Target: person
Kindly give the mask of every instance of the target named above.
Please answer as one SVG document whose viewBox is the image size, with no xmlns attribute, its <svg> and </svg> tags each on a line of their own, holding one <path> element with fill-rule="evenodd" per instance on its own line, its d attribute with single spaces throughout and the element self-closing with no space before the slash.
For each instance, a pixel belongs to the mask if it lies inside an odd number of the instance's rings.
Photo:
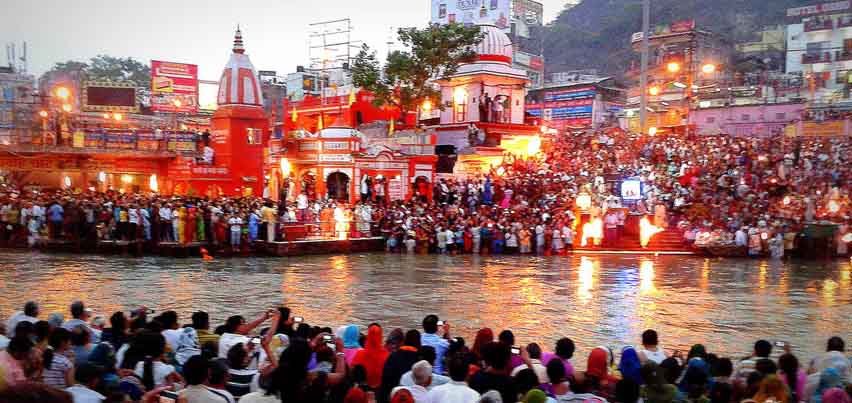
<svg viewBox="0 0 852 403">
<path fill-rule="evenodd" d="M 61 327 L 53 331 L 49 337 L 49 346 L 44 352 L 42 356 L 43 370 L 43 382 L 48 385 L 61 389 L 71 386 L 74 382 L 74 365 L 68 357 L 71 336 L 69 332 Z"/>
<path fill-rule="evenodd" d="M 550 382 L 547 373 L 547 369 L 542 363 L 541 359 L 542 355 L 541 349 L 539 345 L 535 343 L 530 343 L 525 347 L 530 359 L 532 365 L 532 369 L 534 372 L 538 379 L 538 384 L 546 384 Z M 514 368 L 511 373 L 511 377 L 516 377 L 521 370 L 528 369 L 522 365 Z"/>
<path fill-rule="evenodd" d="M 663 373 L 663 369 L 654 361 L 648 360 L 641 366 L 641 372 L 643 383 L 640 392 L 644 402 L 651 403 L 672 403 L 677 396 L 678 392 L 677 387 L 666 380 Z"/>
<path fill-rule="evenodd" d="M 350 325 L 345 328 L 342 336 L 344 348 L 343 352 L 344 354 L 347 365 L 352 366 L 352 360 L 359 351 L 363 349 L 360 343 L 360 333 L 356 325 Z"/>
<path fill-rule="evenodd" d="M 830 367 L 837 369 L 843 378 L 848 378 L 852 375 L 852 371 L 849 360 L 845 360 L 845 343 L 842 338 L 835 336 L 827 340 L 826 351 L 813 359 L 809 366 L 809 373 L 816 373 Z"/>
<path fill-rule="evenodd" d="M 11 339 L 6 349 L 0 352 L 0 374 L 4 375 L 6 385 L 10 386 L 27 381 L 27 377 L 25 373 L 26 364 L 30 356 L 33 345 L 32 341 L 25 337 L 18 336 Z"/>
<path fill-rule="evenodd" d="M 565 368 L 559 360 L 550 360 L 546 366 L 549 383 L 540 385 L 539 388 L 545 392 L 547 396 L 558 401 L 571 392 L 570 387 L 570 383 L 566 377 Z"/>
<path fill-rule="evenodd" d="M 449 347 L 450 328 L 449 324 L 445 322 L 443 326 L 444 337 L 437 336 L 439 318 L 435 315 L 428 315 L 422 320 L 422 325 L 424 332 L 421 336 L 421 345 L 434 347 L 436 355 L 435 364 L 432 371 L 437 374 L 443 374 L 444 369 L 443 366 L 444 357 Z"/>
<path fill-rule="evenodd" d="M 179 392 L 179 396 L 187 401 L 185 403 L 234 403 L 235 399 L 229 392 L 212 388 L 205 385 L 209 378 L 210 370 L 210 365 L 209 361 L 200 356 L 195 356 L 188 359 L 183 368 L 184 377 L 186 381 L 187 386 Z"/>
<path fill-rule="evenodd" d="M 404 335 L 403 344 L 397 351 L 390 353 L 385 363 L 382 373 L 382 382 L 378 393 L 376 396 L 378 402 L 385 402 L 389 399 L 390 393 L 400 383 L 400 379 L 414 364 L 418 362 L 418 350 L 421 346 L 421 337 L 420 332 L 415 329 L 411 329 Z"/>
<path fill-rule="evenodd" d="M 772 350 L 772 345 L 769 341 L 763 340 L 758 340 L 754 345 L 754 347 L 752 355 L 740 361 L 736 366 L 734 372 L 735 379 L 739 382 L 744 384 L 748 381 L 749 375 L 755 371 L 757 362 L 761 359 L 768 359 Z"/>
<path fill-rule="evenodd" d="M 255 390 L 252 390 L 252 384 L 257 382 L 255 378 L 259 376 L 258 369 L 249 369 L 249 364 L 251 360 L 250 350 L 255 347 L 251 342 L 246 344 L 238 343 L 230 348 L 227 355 L 227 359 L 229 379 L 226 385 L 226 389 L 237 399 Z"/>
<path fill-rule="evenodd" d="M 163 362 L 165 358 L 166 341 L 162 334 L 149 331 L 144 331 L 136 336 L 136 341 L 141 347 L 145 358 L 137 363 L 133 371 L 135 375 L 141 378 L 146 390 L 150 390 L 157 386 L 164 384 L 168 380 L 179 380 L 182 378 L 177 373 L 172 365 L 167 364 Z"/>
<path fill-rule="evenodd" d="M 625 378 L 620 380 L 616 383 L 615 402 L 622 403 L 637 403 L 640 398 L 640 385 L 631 379 Z"/>
<path fill-rule="evenodd" d="M 422 360 L 414 364 L 411 369 L 413 377 L 414 384 L 410 386 L 400 386 L 392 390 L 391 396 L 394 396 L 397 391 L 401 389 L 406 389 L 411 393 L 415 403 L 427 402 L 428 387 L 430 386 L 432 378 L 432 366 L 429 362 Z"/>
<path fill-rule="evenodd" d="M 435 359 L 436 357 L 434 348 L 430 346 L 421 346 L 418 352 L 418 357 L 423 360 L 427 361 L 430 365 L 434 366 Z M 416 384 L 411 369 L 401 376 L 399 382 L 401 386 L 412 386 Z M 441 374 L 433 374 L 431 379 L 430 388 L 435 386 L 442 385 L 449 382 L 450 378 Z"/>
<path fill-rule="evenodd" d="M 9 333 L 8 335 L 10 338 L 15 336 L 14 332 L 19 322 L 29 322 L 35 324 L 38 320 L 39 308 L 37 303 L 33 301 L 27 301 L 23 307 L 23 311 L 18 312 L 11 316 L 7 322 L 6 328 Z"/>
<path fill-rule="evenodd" d="M 574 373 L 574 369 L 570 361 L 573 356 L 575 349 L 574 342 L 569 338 L 562 338 L 557 341 L 554 353 L 546 352 L 542 353 L 542 363 L 546 365 L 553 360 L 559 360 L 564 366 L 566 379 L 572 377 Z"/>
<path fill-rule="evenodd" d="M 271 203 L 267 203 L 261 210 L 261 215 L 263 220 L 266 224 L 266 228 L 267 242 L 274 242 L 276 237 L 277 211 L 275 208 L 273 208 Z"/>
<path fill-rule="evenodd" d="M 219 335 L 209 331 L 209 315 L 203 311 L 199 311 L 192 314 L 191 318 L 192 326 L 195 329 L 198 341 L 198 345 L 204 350 L 206 348 L 211 349 L 216 352 L 214 355 L 218 354 Z"/>
<path fill-rule="evenodd" d="M 616 379 L 609 374 L 609 360 L 610 354 L 606 348 L 598 347 L 591 351 L 587 363 L 587 368 L 584 374 L 585 380 L 585 386 L 589 392 L 604 399 L 609 400 L 614 396 Z"/>
<path fill-rule="evenodd" d="M 110 343 L 117 352 L 129 340 L 128 325 L 127 319 L 124 313 L 120 311 L 116 311 L 109 319 L 111 327 L 109 328 L 103 329 L 102 334 L 101 341 Z"/>
<path fill-rule="evenodd" d="M 383 335 L 381 326 L 374 323 L 369 326 L 365 345 L 363 349 L 357 352 L 352 360 L 352 367 L 360 365 L 364 367 L 367 373 L 367 385 L 376 391 L 381 385 L 382 379 L 382 371 L 389 354 L 383 345 Z"/>
<path fill-rule="evenodd" d="M 162 334 L 173 352 L 177 350 L 179 344 L 179 340 L 181 336 L 181 330 L 179 330 L 179 320 L 177 312 L 173 311 L 165 311 L 157 318 L 163 326 Z"/>
<path fill-rule="evenodd" d="M 489 328 L 481 328 L 477 333 L 474 339 L 474 343 L 470 350 L 471 353 L 476 361 L 476 365 L 482 366 L 482 362 L 484 358 L 482 349 L 485 345 L 494 341 L 494 335 L 493 331 Z"/>
<path fill-rule="evenodd" d="M 44 384 L 33 382 L 25 382 L 18 384 L 9 386 L 4 388 L 0 388 L 0 403 L 74 403 L 73 397 L 66 391 L 54 388 Z"/>
<path fill-rule="evenodd" d="M 106 397 L 96 391 L 100 375 L 100 371 L 96 366 L 89 364 L 85 364 L 78 367 L 75 372 L 75 377 L 76 383 L 65 390 L 72 395 L 74 403 L 99 403 L 104 401 Z"/>
<path fill-rule="evenodd" d="M 480 394 L 468 386 L 465 381 L 467 377 L 469 366 L 463 356 L 456 354 L 448 360 L 448 368 L 451 381 L 443 385 L 437 386 L 432 389 L 427 393 L 425 401 L 428 403 L 475 403 L 480 399 Z"/>
<path fill-rule="evenodd" d="M 668 357 L 664 350 L 659 346 L 658 335 L 656 331 L 652 329 L 648 329 L 642 333 L 642 348 L 637 352 L 641 362 L 652 361 L 659 364 Z"/>
<path fill-rule="evenodd" d="M 778 364 L 779 368 L 778 375 L 782 382 L 789 388 L 791 395 L 791 402 L 798 402 L 804 396 L 804 392 L 807 381 L 807 375 L 805 371 L 799 367 L 798 359 L 792 354 L 786 353 L 779 357 Z"/>
<path fill-rule="evenodd" d="M 78 300 L 73 302 L 70 306 L 70 310 L 72 318 L 61 325 L 67 330 L 72 331 L 76 328 L 80 327 L 90 333 L 91 337 L 91 342 L 95 344 L 99 343 L 101 338 L 101 332 L 91 327 L 88 322 L 91 317 L 91 310 L 87 310 L 83 302 Z"/>
<path fill-rule="evenodd" d="M 811 403 L 823 403 L 823 396 L 826 391 L 832 388 L 837 388 L 842 387 L 844 383 L 844 379 L 836 368 L 832 367 L 828 367 L 818 373 L 818 382 L 815 389 L 810 393 L 806 392 L 805 400 Z"/>
<path fill-rule="evenodd" d="M 219 336 L 218 353 L 218 358 L 227 358 L 227 354 L 231 347 L 238 343 L 247 344 L 250 338 L 244 336 L 272 317 L 275 310 L 268 310 L 252 322 L 246 323 L 246 319 L 239 315 L 235 315 L 228 318 L 223 328 L 223 333 Z"/>
<path fill-rule="evenodd" d="M 787 403 L 789 400 L 788 390 L 784 383 L 780 379 L 777 375 L 772 374 L 765 377 L 763 379 L 760 383 L 759 389 L 757 393 L 752 399 L 757 403 L 775 402 L 778 403 Z"/>
<path fill-rule="evenodd" d="M 486 366 L 470 377 L 469 382 L 469 386 L 476 391 L 481 394 L 494 390 L 498 391 L 501 397 L 504 402 L 511 402 L 516 401 L 517 397 L 516 387 L 512 378 L 508 375 L 510 370 L 509 366 L 511 355 L 509 346 L 499 342 L 492 342 L 483 347 Z"/>
<path fill-rule="evenodd" d="M 240 244 L 240 240 L 242 233 L 242 229 L 243 221 L 238 214 L 233 214 L 228 221 L 228 223 L 230 226 L 230 243 L 233 249 L 239 248 Z"/>
<path fill-rule="evenodd" d="M 58 201 L 56 201 L 48 208 L 47 213 L 49 221 L 49 238 L 52 240 L 59 239 L 62 234 L 62 228 L 64 220 L 63 216 L 65 211 Z"/>
<path fill-rule="evenodd" d="M 70 333 L 71 348 L 75 363 L 78 366 L 88 361 L 88 357 L 93 348 L 94 345 L 91 341 L 91 334 L 82 326 L 76 326 Z"/>
<path fill-rule="evenodd" d="M 628 379 L 637 385 L 641 385 L 643 382 L 641 372 L 641 363 L 638 355 L 635 349 L 631 346 L 627 346 L 622 349 L 621 357 L 618 368 L 622 375 L 623 379 Z"/>
</svg>

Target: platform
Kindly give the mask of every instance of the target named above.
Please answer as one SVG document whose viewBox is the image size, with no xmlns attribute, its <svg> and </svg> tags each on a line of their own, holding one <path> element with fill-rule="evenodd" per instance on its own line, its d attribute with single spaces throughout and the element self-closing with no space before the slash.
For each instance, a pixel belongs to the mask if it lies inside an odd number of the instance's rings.
<svg viewBox="0 0 852 403">
<path fill-rule="evenodd" d="M 254 243 L 259 253 L 264 253 L 271 256 L 294 256 L 324 254 L 351 253 L 376 252 L 384 251 L 385 247 L 385 240 L 381 237 L 368 237 L 364 238 L 352 238 L 343 240 L 335 239 L 309 239 L 289 241 L 278 241 L 274 242 L 258 241 Z"/>
</svg>

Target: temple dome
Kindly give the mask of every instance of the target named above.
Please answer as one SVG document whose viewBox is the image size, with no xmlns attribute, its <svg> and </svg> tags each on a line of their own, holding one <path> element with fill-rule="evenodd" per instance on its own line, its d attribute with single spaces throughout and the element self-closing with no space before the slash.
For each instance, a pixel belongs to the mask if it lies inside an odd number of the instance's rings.
<svg viewBox="0 0 852 403">
<path fill-rule="evenodd" d="M 499 61 L 509 63 L 512 61 L 513 51 L 512 43 L 508 35 L 494 25 L 479 25 L 480 29 L 484 36 L 482 40 L 474 49 L 482 60 Z"/>
<path fill-rule="evenodd" d="M 219 90 L 217 100 L 218 106 L 232 105 L 263 106 L 263 100 L 256 71 L 249 57 L 245 53 L 245 51 L 241 32 L 238 26 L 235 35 L 234 44 L 230 58 L 222 73 L 219 83 Z"/>
</svg>

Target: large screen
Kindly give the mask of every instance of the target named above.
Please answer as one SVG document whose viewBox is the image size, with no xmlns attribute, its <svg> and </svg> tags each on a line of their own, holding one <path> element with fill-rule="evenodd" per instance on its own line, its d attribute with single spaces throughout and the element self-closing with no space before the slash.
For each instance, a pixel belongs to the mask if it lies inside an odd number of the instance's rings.
<svg viewBox="0 0 852 403">
<path fill-rule="evenodd" d="M 625 179 L 621 184 L 621 195 L 622 199 L 627 200 L 638 200 L 643 198 L 642 193 L 642 182 L 637 179 Z"/>
<path fill-rule="evenodd" d="M 111 111 L 134 112 L 138 112 L 138 105 L 136 97 L 136 88 L 130 85 L 107 83 L 103 83 L 87 82 L 83 88 L 83 109 L 89 111 Z"/>
</svg>

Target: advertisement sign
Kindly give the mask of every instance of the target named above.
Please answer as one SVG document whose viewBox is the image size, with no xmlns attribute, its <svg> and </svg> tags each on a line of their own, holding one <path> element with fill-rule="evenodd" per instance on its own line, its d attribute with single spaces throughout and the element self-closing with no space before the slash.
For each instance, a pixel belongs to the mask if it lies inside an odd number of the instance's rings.
<svg viewBox="0 0 852 403">
<path fill-rule="evenodd" d="M 851 2 L 848 0 L 843 1 L 839 1 L 806 6 L 787 9 L 787 17 L 801 17 L 819 14 L 836 12 L 845 10 L 849 10 L 852 6 Z"/>
<path fill-rule="evenodd" d="M 151 60 L 152 93 L 151 102 L 153 112 L 195 113 L 198 109 L 198 93 L 199 89 L 198 78 L 198 65 Z"/>
<path fill-rule="evenodd" d="M 83 86 L 81 92 L 81 98 L 82 108 L 84 111 L 117 112 L 134 113 L 139 111 L 139 107 L 136 101 L 136 89 L 132 83 L 101 82 L 93 81 L 86 81 Z"/>
<path fill-rule="evenodd" d="M 836 121 L 819 122 L 813 121 L 807 121 L 802 123 L 802 135 L 805 137 L 827 137 L 845 135 L 845 120 L 838 120 Z"/>
<path fill-rule="evenodd" d="M 438 24 L 443 24 L 456 23 L 477 25 L 478 24 L 487 24 L 494 25 L 505 31 L 510 30 L 511 6 L 511 0 L 431 0 L 431 23 Z"/>
<path fill-rule="evenodd" d="M 534 33 L 532 27 L 541 27 L 543 24 L 543 5 L 539 2 L 531 0 L 511 0 L 511 24 L 514 26 L 513 33 L 519 37 L 526 38 L 531 38 Z"/>
<path fill-rule="evenodd" d="M 192 153 L 196 151 L 196 144 L 195 133 L 189 132 L 171 132 L 166 134 L 168 139 L 167 148 L 170 151 L 181 153 Z"/>
</svg>

